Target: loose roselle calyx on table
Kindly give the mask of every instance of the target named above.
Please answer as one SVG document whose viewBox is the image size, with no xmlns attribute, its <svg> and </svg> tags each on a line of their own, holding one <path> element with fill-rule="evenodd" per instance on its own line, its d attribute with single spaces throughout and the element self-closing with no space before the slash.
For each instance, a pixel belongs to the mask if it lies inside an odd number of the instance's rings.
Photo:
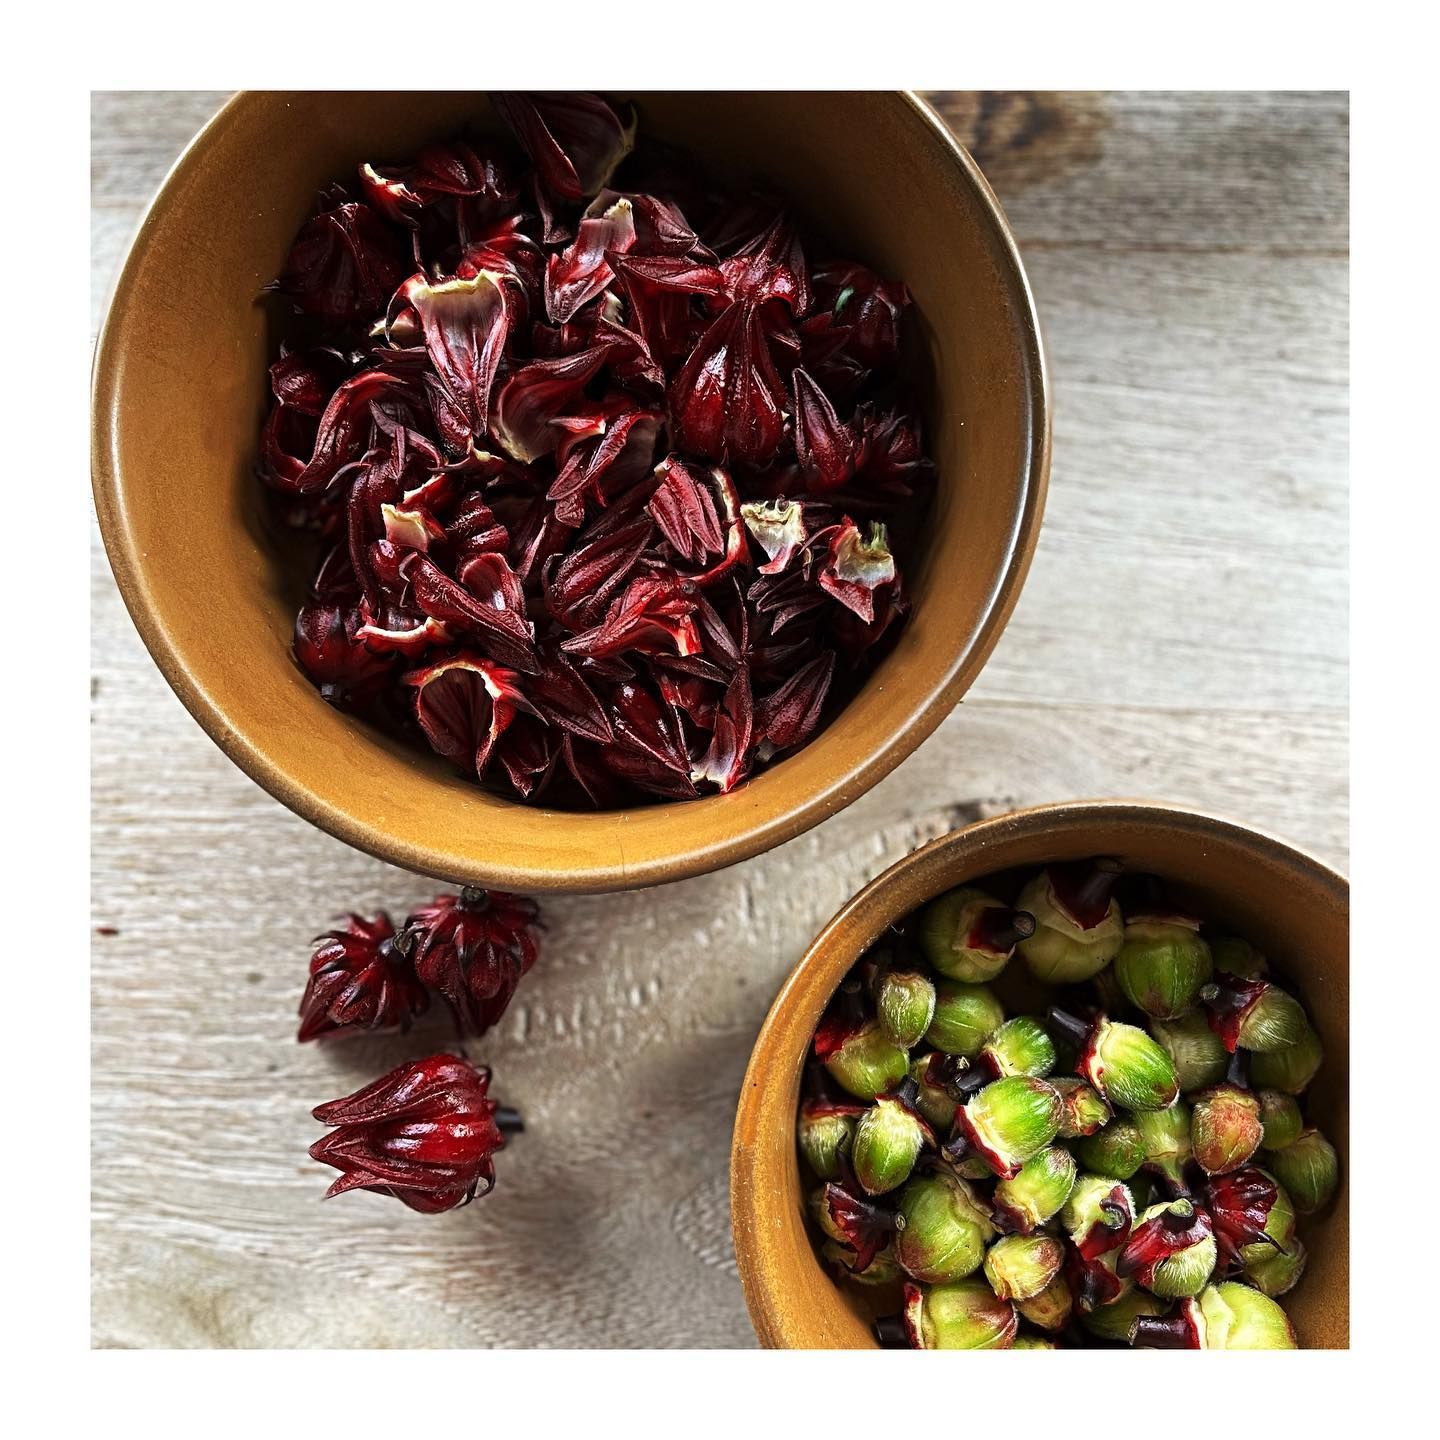
<svg viewBox="0 0 1440 1440">
<path fill-rule="evenodd" d="M 404 932 L 411 947 L 416 976 L 447 999 L 463 1033 L 481 1035 L 501 1018 L 522 978 L 538 957 L 539 908 L 533 900 L 511 893 L 467 887 L 459 896 L 444 894 L 409 915 Z"/>
<path fill-rule="evenodd" d="M 922 500 L 931 475 L 915 413 L 901 386 L 900 333 L 909 292 L 852 261 L 810 254 L 785 207 L 763 195 L 720 193 L 683 157 L 634 150 L 636 122 L 593 94 L 500 94 L 494 105 L 520 146 L 460 139 L 428 145 L 406 165 L 362 164 L 353 183 L 325 190 L 272 288 L 300 318 L 270 374 L 274 403 L 261 435 L 260 477 L 277 493 L 284 520 L 318 535 L 322 559 L 294 631 L 295 658 L 330 702 L 405 728 L 459 769 L 522 798 L 601 808 L 731 790 L 760 766 L 807 743 L 893 640 L 909 606 L 890 534 Z"/>
<path fill-rule="evenodd" d="M 412 1019 L 426 1010 L 429 994 L 415 974 L 404 941 L 398 938 L 389 916 L 382 910 L 369 921 L 351 912 L 335 928 L 316 938 L 307 985 L 300 1004 L 301 1022 L 297 1037 L 302 1042 L 345 1029 L 381 1030 L 395 1028 L 407 1030 Z"/>
<path fill-rule="evenodd" d="M 390 1194 L 421 1213 L 437 1213 L 468 1202 L 494 1185 L 493 1154 L 504 1145 L 504 1132 L 521 1128 L 518 1117 L 488 1098 L 489 1071 L 450 1054 L 438 1054 L 403 1065 L 349 1096 L 315 1108 L 314 1118 L 336 1128 L 310 1146 L 310 1156 L 341 1171 L 327 1193 L 327 1198 L 360 1188 Z"/>
</svg>

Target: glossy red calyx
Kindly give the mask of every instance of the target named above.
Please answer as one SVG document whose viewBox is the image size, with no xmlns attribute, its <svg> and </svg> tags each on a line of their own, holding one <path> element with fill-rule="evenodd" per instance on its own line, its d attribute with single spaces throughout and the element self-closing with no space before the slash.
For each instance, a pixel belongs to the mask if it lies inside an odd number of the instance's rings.
<svg viewBox="0 0 1440 1440">
<path fill-rule="evenodd" d="M 341 1171 L 327 1192 L 326 1199 L 358 1188 L 389 1194 L 421 1213 L 436 1213 L 462 1205 L 493 1188 L 494 1178 L 493 1154 L 505 1144 L 494 1101 L 488 1098 L 489 1071 L 450 1054 L 438 1054 L 403 1065 L 349 1096 L 315 1108 L 314 1118 L 335 1129 L 310 1146 L 311 1157 Z"/>
<path fill-rule="evenodd" d="M 539 907 L 527 897 L 469 887 L 459 895 L 441 895 L 409 916 L 404 927 L 417 977 L 448 1000 L 464 1032 L 480 1036 L 503 1016 L 521 979 L 538 958 Z"/>
<path fill-rule="evenodd" d="M 339 1031 L 407 1030 L 413 1018 L 426 1011 L 429 995 L 415 974 L 402 942 L 398 943 L 390 916 L 381 910 L 369 921 L 354 912 L 342 918 L 335 928 L 317 937 L 300 1009 L 301 1021 L 297 1037 L 302 1042 Z"/>
<path fill-rule="evenodd" d="M 595 94 L 524 92 L 492 97 L 514 142 L 460 136 L 428 145 L 413 157 L 379 157 L 321 195 L 270 291 L 292 313 L 287 341 L 271 368 L 272 406 L 261 433 L 259 470 L 282 522 L 315 535 L 321 558 L 292 645 L 297 662 L 327 700 L 430 748 L 479 783 L 560 808 L 607 808 L 726 792 L 807 743 L 859 688 L 897 636 L 908 612 L 902 561 L 932 479 L 900 354 L 908 291 L 853 260 L 815 254 L 795 217 L 771 197 L 720 189 L 688 158 L 635 144 L 637 116 Z"/>
</svg>

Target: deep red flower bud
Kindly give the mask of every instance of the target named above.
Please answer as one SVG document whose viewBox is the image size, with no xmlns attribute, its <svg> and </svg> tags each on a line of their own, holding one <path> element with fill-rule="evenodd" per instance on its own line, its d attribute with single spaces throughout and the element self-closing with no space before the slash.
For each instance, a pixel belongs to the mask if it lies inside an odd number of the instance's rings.
<svg viewBox="0 0 1440 1440">
<path fill-rule="evenodd" d="M 346 201 L 320 211 L 299 231 L 274 290 L 293 300 L 300 309 L 331 327 L 347 327 L 368 319 L 381 309 L 406 273 L 407 256 L 400 240 L 367 205 Z"/>
<path fill-rule="evenodd" d="M 315 1108 L 314 1119 L 337 1128 L 310 1146 L 311 1157 L 342 1171 L 326 1193 L 326 1199 L 359 1188 L 392 1195 L 417 1212 L 435 1214 L 462 1205 L 494 1187 L 493 1154 L 506 1143 L 497 1119 L 497 1105 L 487 1097 L 490 1072 L 449 1054 L 437 1054 L 402 1066 L 349 1096 Z"/>
<path fill-rule="evenodd" d="M 603 99 L 595 94 L 555 92 L 493 92 L 492 103 L 529 157 L 546 186 L 557 195 L 573 202 L 596 194 L 605 184 L 634 143 L 635 125 L 633 118 L 627 125 Z"/>
<path fill-rule="evenodd" d="M 328 702 L 338 705 L 359 703 L 376 693 L 389 673 L 391 662 L 387 657 L 368 648 L 362 635 L 363 621 L 358 608 L 316 603 L 303 606 L 296 620 L 293 647 L 297 661 Z"/>
<path fill-rule="evenodd" d="M 683 450 L 724 462 L 726 458 L 753 465 L 762 465 L 774 457 L 785 431 L 785 392 L 765 341 L 755 304 L 741 301 L 728 307 L 701 337 L 670 388 L 670 408 L 677 438 Z"/>
<path fill-rule="evenodd" d="M 768 226 L 722 262 L 720 267 L 731 299 L 759 305 L 771 300 L 782 300 L 793 316 L 803 315 L 809 308 L 811 297 L 809 274 L 797 232 L 784 214 L 777 214 Z"/>
<path fill-rule="evenodd" d="M 852 262 L 839 261 L 820 266 L 814 277 L 816 306 L 820 311 L 829 313 L 836 327 L 846 330 L 845 347 L 864 367 L 892 366 L 898 353 L 900 319 L 911 301 L 908 291 L 902 283 L 885 281 L 866 268 Z"/>
<path fill-rule="evenodd" d="M 803 745 L 817 729 L 834 672 L 835 656 L 833 651 L 826 651 L 806 663 L 792 673 L 777 689 L 761 699 L 756 706 L 754 733 L 763 750 L 762 758 Z"/>
<path fill-rule="evenodd" d="M 849 428 L 839 420 L 832 404 L 821 388 L 802 367 L 797 367 L 792 374 L 796 455 L 810 493 L 820 495 L 840 489 L 853 475 L 856 454 L 855 438 Z"/>
<path fill-rule="evenodd" d="M 409 916 L 404 929 L 413 944 L 412 957 L 417 976 L 449 1000 L 464 1031 L 480 1036 L 501 1018 L 518 984 L 538 956 L 539 907 L 527 897 L 469 887 L 459 895 L 442 895 Z"/>
<path fill-rule="evenodd" d="M 301 1043 L 338 1030 L 408 1030 L 411 1020 L 425 1011 L 429 998 L 401 947 L 396 944 L 394 927 L 388 914 L 381 910 L 369 922 L 356 913 L 347 914 L 333 929 L 317 937 L 309 969 L 309 979 L 300 1004 L 301 1022 L 297 1037 Z"/>
</svg>

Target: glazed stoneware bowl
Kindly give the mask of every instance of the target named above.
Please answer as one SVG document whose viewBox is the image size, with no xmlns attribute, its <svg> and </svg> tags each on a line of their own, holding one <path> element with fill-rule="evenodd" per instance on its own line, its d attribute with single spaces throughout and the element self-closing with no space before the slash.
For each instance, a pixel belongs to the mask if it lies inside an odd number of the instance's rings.
<svg viewBox="0 0 1440 1440">
<path fill-rule="evenodd" d="M 154 659 L 191 713 L 234 761 L 279 800 L 333 835 L 391 862 L 457 883 L 582 891 L 628 888 L 704 872 L 762 852 L 844 807 L 891 770 L 930 733 L 976 678 L 1014 606 L 1037 539 L 1049 463 L 1046 372 L 1032 299 L 1006 220 L 979 170 L 923 103 L 903 93 L 638 94 L 642 132 L 688 148 L 722 179 L 766 182 L 788 197 L 812 234 L 910 286 L 930 448 L 941 476 L 923 552 L 910 567 L 914 613 L 897 647 L 816 742 L 723 797 L 583 815 L 518 804 L 468 784 L 443 761 L 326 705 L 293 663 L 289 643 L 307 572 L 265 520 L 253 470 L 276 335 L 258 293 L 276 274 L 319 186 L 368 160 L 401 160 L 431 138 L 500 130 L 482 93 L 242 93 L 225 106 L 181 157 L 145 218 L 119 280 L 95 360 L 92 476 L 100 525 L 121 593 Z"/>
<path fill-rule="evenodd" d="M 738 1266 L 753 1323 L 763 1345 L 790 1348 L 874 1348 L 870 1327 L 875 1308 L 834 1282 L 817 1257 L 802 1211 L 804 1192 L 794 1138 L 801 1077 L 815 1027 L 840 980 L 886 927 L 955 885 L 1010 870 L 1101 855 L 1118 857 L 1128 869 L 1158 874 L 1197 912 L 1252 940 L 1294 984 L 1324 1045 L 1326 1060 L 1305 1098 L 1307 1116 L 1332 1140 L 1341 1158 L 1342 1186 L 1329 1208 L 1304 1222 L 1309 1264 L 1301 1284 L 1283 1300 L 1304 1348 L 1348 1348 L 1348 1070 L 1349 882 L 1326 866 L 1281 842 L 1220 819 L 1161 806 L 1109 801 L 1059 805 L 1009 814 L 942 837 L 899 861 L 851 900 L 822 931 L 783 985 L 758 1036 L 739 1101 L 731 1163 L 732 1225 Z"/>
</svg>

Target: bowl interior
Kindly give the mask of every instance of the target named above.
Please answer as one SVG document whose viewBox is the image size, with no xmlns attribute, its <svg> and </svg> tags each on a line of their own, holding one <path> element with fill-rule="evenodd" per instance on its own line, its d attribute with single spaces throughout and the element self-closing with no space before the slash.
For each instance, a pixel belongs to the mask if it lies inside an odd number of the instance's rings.
<svg viewBox="0 0 1440 1440">
<path fill-rule="evenodd" d="M 813 745 L 722 798 L 586 815 L 522 806 L 469 785 L 440 760 L 325 705 L 292 662 L 289 647 L 300 578 L 263 516 L 253 469 L 274 338 L 258 293 L 278 269 L 318 187 L 366 160 L 404 159 L 426 140 L 465 129 L 482 136 L 499 128 L 480 93 L 242 94 L 228 105 L 180 161 L 144 225 L 119 283 L 96 361 L 95 452 L 97 508 L 118 581 L 148 646 L 181 698 L 237 763 L 286 804 L 354 845 L 451 881 L 595 890 L 695 874 L 779 843 L 859 795 L 925 737 L 974 678 L 1013 606 L 1038 526 L 1047 460 L 1043 367 L 1025 281 L 989 187 L 926 111 L 901 93 L 637 95 L 642 132 L 689 149 L 720 176 L 768 182 L 790 198 L 805 224 L 884 273 L 903 277 L 916 299 L 924 370 L 933 378 L 929 441 L 941 475 L 926 549 L 911 572 L 914 613 L 900 643 L 854 700 Z"/>
<path fill-rule="evenodd" d="M 859 894 L 822 932 L 780 991 L 759 1036 L 743 1086 L 732 1158 L 732 1208 L 737 1258 L 751 1315 L 763 1344 L 794 1348 L 872 1348 L 873 1307 L 850 1287 L 836 1285 L 816 1256 L 802 1210 L 805 1191 L 793 1137 L 801 1077 L 816 1024 L 841 978 L 888 925 L 952 886 L 1018 867 L 1107 854 L 1174 883 L 1207 917 L 1254 941 L 1295 984 L 1325 1048 L 1326 1061 L 1304 1100 L 1306 1113 L 1329 1137 L 1342 1158 L 1340 1193 L 1325 1213 L 1301 1220 L 1310 1259 L 1302 1283 L 1284 1301 L 1304 1348 L 1348 1347 L 1348 886 L 1338 875 L 1277 841 L 1208 817 L 1120 803 L 1024 812 L 955 832 L 905 858 Z"/>
</svg>

